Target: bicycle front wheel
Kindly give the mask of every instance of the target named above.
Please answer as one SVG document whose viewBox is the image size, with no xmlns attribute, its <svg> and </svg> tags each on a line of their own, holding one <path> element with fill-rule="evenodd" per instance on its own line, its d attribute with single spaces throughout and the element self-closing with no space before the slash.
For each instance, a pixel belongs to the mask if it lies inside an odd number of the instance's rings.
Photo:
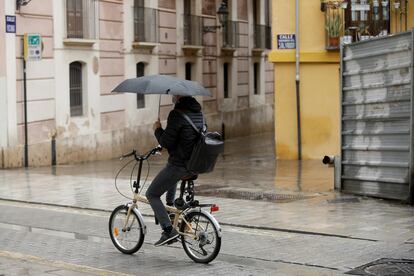
<svg viewBox="0 0 414 276">
<path fill-rule="evenodd" d="M 110 237 L 115 247 L 120 251 L 125 254 L 132 254 L 138 251 L 141 247 L 143 243 L 145 237 L 143 226 L 135 213 L 136 212 L 131 211 L 128 221 L 125 226 L 126 218 L 127 220 L 128 207 L 124 205 L 121 205 L 115 208 L 110 217 L 109 222 L 109 229 Z"/>
<path fill-rule="evenodd" d="M 181 237 L 183 247 L 187 255 L 194 261 L 198 263 L 208 263 L 215 259 L 220 251 L 221 243 L 221 238 L 218 233 L 219 231 L 208 216 L 199 211 L 189 213 L 185 218 L 186 222 L 182 221 L 180 227 L 180 232 L 185 233 Z"/>
</svg>

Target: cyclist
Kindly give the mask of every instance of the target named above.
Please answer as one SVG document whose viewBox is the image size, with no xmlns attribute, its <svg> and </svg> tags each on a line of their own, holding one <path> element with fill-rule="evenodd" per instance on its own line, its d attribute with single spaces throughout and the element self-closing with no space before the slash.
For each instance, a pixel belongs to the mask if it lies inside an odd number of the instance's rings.
<svg viewBox="0 0 414 276">
<path fill-rule="evenodd" d="M 163 231 L 160 240 L 153 245 L 159 246 L 176 241 L 179 234 L 172 226 L 169 216 L 160 198 L 167 191 L 166 202 L 167 206 L 173 206 L 178 181 L 182 178 L 191 175 L 186 169 L 186 163 L 189 159 L 198 136 L 198 134 L 177 110 L 177 109 L 187 114 L 196 126 L 201 129 L 203 124 L 203 116 L 200 105 L 195 98 L 187 96 L 178 96 L 174 95 L 172 100 L 175 105 L 173 110 L 169 113 L 166 128 L 162 128 L 159 117 L 153 126 L 154 134 L 160 145 L 168 150 L 169 156 L 167 165 L 161 170 L 152 182 L 147 191 L 146 196 Z"/>
</svg>

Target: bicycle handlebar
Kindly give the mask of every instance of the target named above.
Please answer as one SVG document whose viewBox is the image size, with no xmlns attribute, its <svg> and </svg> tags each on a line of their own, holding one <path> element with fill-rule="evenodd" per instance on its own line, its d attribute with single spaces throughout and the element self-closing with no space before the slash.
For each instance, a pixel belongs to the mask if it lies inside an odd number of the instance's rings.
<svg viewBox="0 0 414 276">
<path fill-rule="evenodd" d="M 159 145 L 149 151 L 143 155 L 137 155 L 136 150 L 134 150 L 131 152 L 127 154 L 121 156 L 120 159 L 121 160 L 128 157 L 133 156 L 137 161 L 144 160 L 148 159 L 151 155 L 157 154 L 158 152 L 162 151 L 162 147 Z"/>
</svg>

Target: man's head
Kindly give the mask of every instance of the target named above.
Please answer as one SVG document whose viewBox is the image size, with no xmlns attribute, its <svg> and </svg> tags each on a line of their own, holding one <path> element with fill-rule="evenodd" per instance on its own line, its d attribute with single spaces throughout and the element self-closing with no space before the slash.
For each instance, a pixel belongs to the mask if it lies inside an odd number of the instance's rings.
<svg viewBox="0 0 414 276">
<path fill-rule="evenodd" d="M 173 95 L 172 98 L 172 103 L 174 104 L 178 103 L 179 99 L 183 97 L 184 96 L 177 95 Z"/>
</svg>

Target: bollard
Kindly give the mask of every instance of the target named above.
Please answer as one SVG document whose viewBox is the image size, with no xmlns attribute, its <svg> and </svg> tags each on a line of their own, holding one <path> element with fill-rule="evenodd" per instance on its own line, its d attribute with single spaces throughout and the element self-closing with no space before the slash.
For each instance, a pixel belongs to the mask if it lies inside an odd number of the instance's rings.
<svg viewBox="0 0 414 276">
<path fill-rule="evenodd" d="M 49 133 L 49 137 L 51 138 L 51 165 L 54 166 L 55 166 L 57 162 L 56 159 L 56 138 L 57 134 L 56 130 L 54 130 Z"/>
<path fill-rule="evenodd" d="M 341 188 L 341 160 L 340 156 L 324 156 L 324 158 L 322 160 L 323 164 L 327 165 L 330 167 L 334 167 L 334 189 L 336 190 L 340 190 Z"/>
</svg>

